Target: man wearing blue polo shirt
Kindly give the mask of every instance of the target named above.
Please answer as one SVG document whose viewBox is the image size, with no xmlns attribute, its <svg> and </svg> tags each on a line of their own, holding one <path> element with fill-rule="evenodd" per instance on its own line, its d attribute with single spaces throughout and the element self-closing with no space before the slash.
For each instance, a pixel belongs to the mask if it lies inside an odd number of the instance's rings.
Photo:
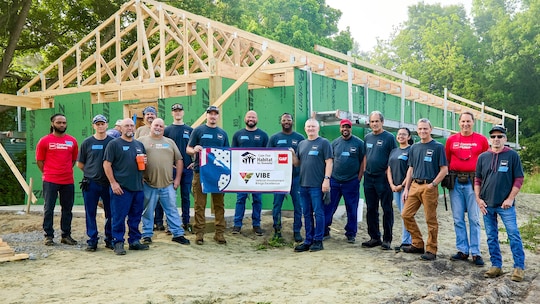
<svg viewBox="0 0 540 304">
<path fill-rule="evenodd" d="M 341 136 L 336 139 L 332 142 L 332 147 L 334 158 L 332 175 L 330 180 L 331 194 L 330 204 L 325 205 L 325 235 L 330 236 L 330 227 L 332 223 L 332 218 L 342 197 L 343 197 L 345 204 L 347 216 L 347 223 L 345 227 L 345 234 L 348 243 L 354 243 L 358 228 L 357 219 L 357 214 L 359 198 L 360 182 L 362 178 L 363 172 L 362 162 L 365 154 L 364 142 L 356 136 L 352 135 L 352 122 L 348 119 L 344 119 L 340 121 L 340 130 Z"/>
</svg>

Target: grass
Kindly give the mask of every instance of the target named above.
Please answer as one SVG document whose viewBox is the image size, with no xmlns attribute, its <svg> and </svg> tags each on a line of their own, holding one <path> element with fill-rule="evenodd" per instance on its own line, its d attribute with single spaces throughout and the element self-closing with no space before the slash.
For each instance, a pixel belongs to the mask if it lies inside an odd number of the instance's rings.
<svg viewBox="0 0 540 304">
<path fill-rule="evenodd" d="M 524 183 L 521 189 L 521 192 L 525 193 L 536 194 L 540 194 L 540 174 L 526 174 L 524 179 Z"/>
<path fill-rule="evenodd" d="M 519 228 L 524 248 L 529 250 L 533 252 L 537 252 L 540 248 L 540 216 L 534 217 L 530 215 L 529 221 L 525 224 L 520 227 Z M 505 244 L 509 244 L 509 240 L 508 239 L 504 240 L 500 240 L 500 243 Z M 506 233 L 506 229 L 501 226 L 498 230 Z"/>
</svg>

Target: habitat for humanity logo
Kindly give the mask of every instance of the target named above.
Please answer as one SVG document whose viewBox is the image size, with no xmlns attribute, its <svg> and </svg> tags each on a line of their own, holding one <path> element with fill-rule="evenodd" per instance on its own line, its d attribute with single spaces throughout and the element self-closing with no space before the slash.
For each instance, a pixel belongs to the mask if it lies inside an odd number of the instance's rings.
<svg viewBox="0 0 540 304">
<path fill-rule="evenodd" d="M 242 157 L 242 162 L 245 164 L 254 164 L 256 157 L 256 155 L 250 152 L 246 152 L 241 155 Z"/>
<path fill-rule="evenodd" d="M 253 175 L 253 173 L 249 173 L 241 172 L 239 173 L 242 178 L 245 182 L 247 184 Z"/>
</svg>

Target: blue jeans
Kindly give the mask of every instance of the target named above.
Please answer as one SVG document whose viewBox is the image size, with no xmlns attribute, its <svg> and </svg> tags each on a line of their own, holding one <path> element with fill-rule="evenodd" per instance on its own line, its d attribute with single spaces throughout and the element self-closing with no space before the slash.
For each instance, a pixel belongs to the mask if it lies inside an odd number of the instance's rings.
<svg viewBox="0 0 540 304">
<path fill-rule="evenodd" d="M 293 206 L 294 214 L 293 228 L 293 232 L 300 232 L 302 225 L 301 216 L 302 218 L 302 208 L 300 200 L 300 191 L 299 177 L 295 175 L 292 179 L 291 189 L 290 194 Z M 287 194 L 278 194 L 274 194 L 273 207 L 272 213 L 273 219 L 273 228 L 280 231 L 282 228 L 282 224 L 281 219 L 283 202 Z"/>
<path fill-rule="evenodd" d="M 92 180 L 89 180 L 88 190 L 82 192 L 84 201 L 84 205 L 86 217 L 86 227 L 88 239 L 86 243 L 90 246 L 96 246 L 99 240 L 97 223 L 96 221 L 98 202 L 100 198 L 102 199 L 105 216 L 105 243 L 112 243 L 111 215 L 109 186 L 100 184 Z"/>
<path fill-rule="evenodd" d="M 193 170 L 184 168 L 183 171 L 180 183 L 180 190 L 182 217 L 182 224 L 187 225 L 190 221 L 190 196 L 192 184 L 193 174 Z M 161 204 L 156 204 L 154 222 L 154 224 L 161 225 L 164 223 L 163 218 L 164 213 Z M 173 178 L 174 180 L 177 171 L 173 168 Z"/>
<path fill-rule="evenodd" d="M 300 194 L 304 218 L 305 230 L 306 235 L 304 244 L 308 245 L 313 243 L 313 241 L 322 241 L 323 239 L 325 224 L 325 219 L 323 203 L 322 199 L 323 195 L 321 187 L 300 187 Z"/>
<path fill-rule="evenodd" d="M 458 251 L 475 256 L 480 255 L 480 236 L 481 232 L 480 223 L 480 211 L 475 198 L 475 194 L 471 182 L 465 183 L 463 184 L 458 182 L 456 177 L 454 189 L 449 191 L 456 238 L 456 247 Z M 470 241 L 467 232 L 467 228 L 465 220 L 465 214 L 467 212 L 470 231 Z"/>
<path fill-rule="evenodd" d="M 262 207 L 262 193 L 252 193 L 252 227 L 260 227 Z M 234 226 L 237 227 L 242 227 L 242 222 L 245 212 L 245 206 L 247 197 L 249 193 L 238 193 L 237 196 L 236 207 L 235 205 Z"/>
<path fill-rule="evenodd" d="M 61 236 L 66 237 L 71 235 L 72 211 L 74 200 L 74 184 L 66 184 L 64 185 L 43 181 L 44 212 L 43 227 L 45 233 L 45 237 L 49 237 L 54 238 L 54 230 L 53 226 L 54 214 L 54 210 L 58 196 L 59 196 L 61 209 Z"/>
<path fill-rule="evenodd" d="M 491 262 L 493 267 L 502 268 L 502 258 L 498 236 L 498 230 L 497 215 L 499 215 L 505 227 L 508 238 L 510 242 L 510 247 L 512 252 L 514 264 L 513 268 L 518 268 L 525 269 L 525 256 L 522 242 L 516 219 L 515 205 L 510 208 L 506 209 L 499 207 L 486 207 L 487 214 L 483 216 Z"/>
<path fill-rule="evenodd" d="M 184 230 L 181 226 L 180 218 L 176 204 L 176 192 L 172 184 L 166 187 L 160 188 L 154 188 L 145 183 L 143 184 L 144 198 L 144 210 L 142 216 L 142 237 L 153 237 L 154 215 L 154 211 L 159 200 L 160 204 L 162 207 L 167 218 L 168 229 L 172 233 L 173 237 L 184 235 Z"/>
<path fill-rule="evenodd" d="M 331 195 L 330 204 L 324 205 L 325 221 L 325 233 L 329 233 L 330 227 L 332 223 L 333 216 L 336 211 L 342 196 L 344 200 L 347 216 L 347 223 L 345 227 L 345 235 L 348 236 L 356 237 L 358 226 L 357 216 L 360 186 L 360 182 L 357 178 L 344 182 L 340 182 L 332 178 L 330 179 Z"/>
<path fill-rule="evenodd" d="M 131 244 L 140 240 L 141 234 L 139 230 L 139 226 L 144 207 L 144 195 L 143 191 L 130 191 L 122 187 L 124 193 L 121 195 L 117 195 L 113 193 L 111 188 L 109 186 L 111 201 L 111 208 L 112 228 L 113 244 L 120 243 L 124 243 L 124 239 L 126 223 L 126 217 L 127 215 L 128 235 L 128 242 Z"/>
<path fill-rule="evenodd" d="M 392 192 L 388 182 L 386 174 L 372 175 L 366 173 L 364 176 L 364 192 L 367 206 L 366 219 L 368 229 L 368 233 L 371 239 L 377 240 L 381 240 L 381 235 L 379 225 L 379 200 L 383 211 L 383 228 L 384 232 L 383 237 L 383 241 L 388 242 L 392 242 L 392 229 L 394 220 L 392 202 Z"/>
<path fill-rule="evenodd" d="M 410 234 L 406 229 L 404 224 L 403 219 L 401 220 L 402 224 L 402 238 L 401 244 L 412 244 L 412 238 Z M 403 191 L 399 191 L 401 192 L 393 192 L 393 198 L 401 214 L 403 207 L 402 195 Z"/>
</svg>

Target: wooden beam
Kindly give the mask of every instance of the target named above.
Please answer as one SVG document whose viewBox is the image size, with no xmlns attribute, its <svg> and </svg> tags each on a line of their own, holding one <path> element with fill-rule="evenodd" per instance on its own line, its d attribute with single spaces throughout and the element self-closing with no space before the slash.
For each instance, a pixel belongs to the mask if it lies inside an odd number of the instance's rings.
<svg viewBox="0 0 540 304">
<path fill-rule="evenodd" d="M 13 107 L 19 106 L 32 109 L 40 109 L 41 107 L 41 99 L 38 97 L 19 96 L 6 94 L 1 94 L 0 92 L 0 105 L 11 106 L 15 106 Z"/>
<path fill-rule="evenodd" d="M 30 191 L 30 187 L 29 186 L 26 182 L 24 178 L 14 163 L 2 144 L 0 142 L 0 153 L 10 168 L 12 172 L 15 176 L 24 190 L 31 199 L 34 204 L 38 201 L 34 194 Z"/>
<path fill-rule="evenodd" d="M 354 57 L 343 54 L 325 47 L 317 45 L 315 45 L 314 49 L 319 52 L 345 61 L 377 71 L 397 78 L 403 80 L 407 81 L 414 84 L 419 85 L 420 81 L 411 77 L 407 76 L 373 64 L 360 60 Z"/>
<path fill-rule="evenodd" d="M 267 50 L 261 56 L 256 62 L 229 87 L 212 105 L 219 107 L 249 78 L 263 65 L 272 54 L 271 52 Z M 206 118 L 205 112 L 192 124 L 193 129 L 194 128 L 202 124 Z"/>
</svg>

